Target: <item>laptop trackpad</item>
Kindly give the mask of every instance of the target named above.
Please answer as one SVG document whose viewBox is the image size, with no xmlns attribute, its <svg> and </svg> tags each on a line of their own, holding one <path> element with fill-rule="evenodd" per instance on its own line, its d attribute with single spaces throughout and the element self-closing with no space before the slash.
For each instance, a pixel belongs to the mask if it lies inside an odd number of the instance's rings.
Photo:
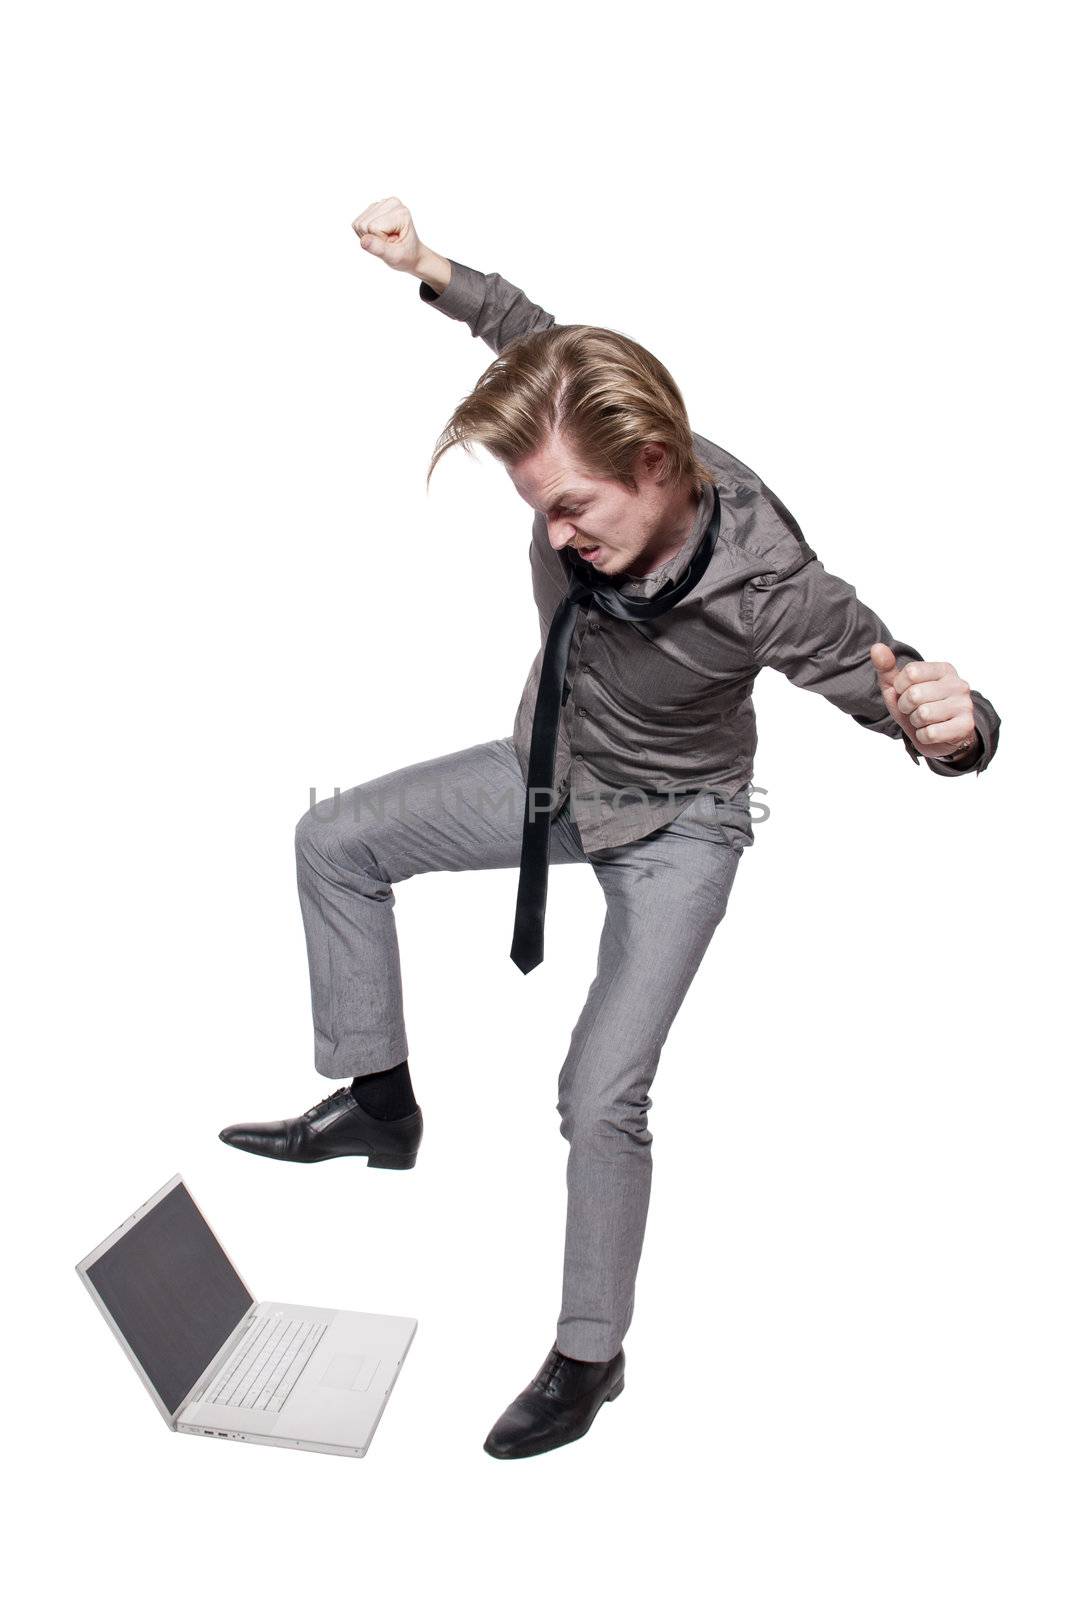
<svg viewBox="0 0 1071 1600">
<path fill-rule="evenodd" d="M 341 1389 L 361 1391 L 367 1390 L 380 1364 L 378 1357 L 363 1352 L 353 1353 L 340 1353 L 333 1356 L 320 1380 L 321 1385 Z"/>
</svg>

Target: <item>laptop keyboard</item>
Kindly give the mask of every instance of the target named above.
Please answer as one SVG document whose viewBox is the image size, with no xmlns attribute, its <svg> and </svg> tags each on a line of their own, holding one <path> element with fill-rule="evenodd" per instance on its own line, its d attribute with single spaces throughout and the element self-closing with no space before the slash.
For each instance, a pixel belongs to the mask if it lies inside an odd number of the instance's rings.
<svg viewBox="0 0 1071 1600">
<path fill-rule="evenodd" d="M 244 1338 L 202 1398 L 204 1402 L 272 1412 L 280 1410 L 329 1324 L 288 1318 L 280 1313 L 257 1315 Z"/>
</svg>

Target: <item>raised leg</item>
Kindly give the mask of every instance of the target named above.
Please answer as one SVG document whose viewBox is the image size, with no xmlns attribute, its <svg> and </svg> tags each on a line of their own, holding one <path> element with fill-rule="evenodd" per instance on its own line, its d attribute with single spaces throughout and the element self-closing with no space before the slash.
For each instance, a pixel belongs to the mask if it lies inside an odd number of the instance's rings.
<svg viewBox="0 0 1071 1600">
<path fill-rule="evenodd" d="M 496 868 L 519 865 L 526 785 L 511 739 L 503 737 L 384 774 L 313 807 L 300 818 L 296 830 L 297 879 L 309 960 L 316 1071 L 331 1079 L 358 1077 L 390 1068 L 408 1057 L 393 885 L 420 873 Z M 551 863 L 586 861 L 575 825 L 559 812 L 551 831 Z M 503 927 L 504 961 L 508 958 L 509 928 Z"/>
</svg>

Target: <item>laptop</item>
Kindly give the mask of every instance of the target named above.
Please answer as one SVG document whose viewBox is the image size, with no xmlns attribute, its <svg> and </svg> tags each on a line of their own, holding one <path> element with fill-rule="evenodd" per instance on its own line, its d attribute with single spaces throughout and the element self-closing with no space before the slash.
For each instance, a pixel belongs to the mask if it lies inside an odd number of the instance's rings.
<svg viewBox="0 0 1071 1600">
<path fill-rule="evenodd" d="M 359 1457 L 366 1454 L 416 1330 L 416 1319 L 253 1300 L 178 1173 L 76 1266 L 79 1274 L 172 1430 L 198 1436 Z"/>
</svg>

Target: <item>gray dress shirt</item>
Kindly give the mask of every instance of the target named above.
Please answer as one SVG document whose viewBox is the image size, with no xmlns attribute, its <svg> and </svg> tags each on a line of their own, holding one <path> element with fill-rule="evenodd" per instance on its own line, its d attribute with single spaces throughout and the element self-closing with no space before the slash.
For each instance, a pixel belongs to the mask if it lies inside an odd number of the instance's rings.
<svg viewBox="0 0 1071 1600">
<path fill-rule="evenodd" d="M 708 791 L 722 804 L 750 787 L 757 741 L 752 689 L 760 669 L 771 665 L 800 687 L 818 692 L 864 727 L 899 740 L 917 766 L 920 757 L 886 709 L 870 656 L 871 643 L 881 640 L 894 652 L 898 666 L 924 657 L 910 645 L 896 639 L 850 584 L 826 571 L 789 511 L 750 468 L 707 439 L 693 433 L 697 456 L 711 470 L 721 497 L 720 534 L 707 570 L 684 600 L 654 621 L 617 620 L 593 606 L 580 611 L 567 662 L 567 695 L 558 730 L 552 810 L 569 801 L 585 851 L 630 843 L 677 817 L 697 792 Z M 451 259 L 452 280 L 440 295 L 422 281 L 419 296 L 451 319 L 462 321 L 497 353 L 518 336 L 555 326 L 555 319 L 497 273 L 481 273 Z M 526 772 L 536 696 L 549 625 L 570 580 L 565 560 L 549 543 L 546 519 L 536 514 L 529 554 L 541 639 L 515 715 L 513 739 Z M 712 513 L 713 492 L 706 483 L 688 541 L 669 561 L 645 578 L 619 581 L 623 593 L 650 596 L 684 570 Z M 967 765 L 925 758 L 932 772 L 950 776 L 985 770 L 996 750 L 1000 719 L 988 699 L 971 690 L 981 750 Z"/>
</svg>

